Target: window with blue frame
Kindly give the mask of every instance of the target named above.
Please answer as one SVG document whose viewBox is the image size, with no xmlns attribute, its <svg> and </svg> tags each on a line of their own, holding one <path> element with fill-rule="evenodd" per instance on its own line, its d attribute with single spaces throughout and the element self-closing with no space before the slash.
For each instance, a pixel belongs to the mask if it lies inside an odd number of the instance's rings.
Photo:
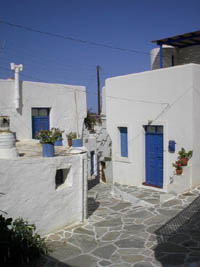
<svg viewBox="0 0 200 267">
<path fill-rule="evenodd" d="M 128 157 L 128 128 L 126 127 L 119 127 L 120 139 L 120 156 L 123 157 Z"/>
</svg>

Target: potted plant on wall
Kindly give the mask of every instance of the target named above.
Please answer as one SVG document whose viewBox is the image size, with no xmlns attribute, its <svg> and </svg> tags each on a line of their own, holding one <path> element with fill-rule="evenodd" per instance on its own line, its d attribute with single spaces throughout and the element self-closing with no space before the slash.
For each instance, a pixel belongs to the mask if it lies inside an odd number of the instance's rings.
<svg viewBox="0 0 200 267">
<path fill-rule="evenodd" d="M 52 128 L 53 132 L 54 130 L 54 135 L 57 136 L 57 141 L 55 141 L 54 145 L 57 146 L 62 146 L 62 142 L 63 138 L 62 137 L 62 133 L 65 131 L 62 131 L 58 128 Z"/>
<path fill-rule="evenodd" d="M 186 152 L 184 148 L 180 148 L 182 149 L 178 152 L 179 157 L 178 157 L 180 161 L 182 166 L 187 166 L 188 160 L 191 159 L 192 155 L 193 155 L 193 151 L 191 150 L 187 152 Z"/>
<path fill-rule="evenodd" d="M 173 166 L 174 168 L 175 166 L 176 171 L 176 175 L 181 175 L 182 174 L 182 170 L 183 168 L 181 164 L 181 161 L 179 160 L 172 164 Z"/>
<path fill-rule="evenodd" d="M 43 157 L 53 157 L 54 155 L 54 145 L 56 141 L 60 140 L 63 131 L 62 131 L 57 128 L 53 128 L 50 130 L 40 130 L 40 131 L 36 136 L 36 138 L 40 140 L 40 142 L 42 145 L 42 153 Z"/>
<path fill-rule="evenodd" d="M 70 133 L 66 135 L 68 140 L 68 144 L 70 148 L 72 145 L 72 139 L 76 139 L 77 138 L 77 134 L 74 132 L 70 132 Z"/>
</svg>

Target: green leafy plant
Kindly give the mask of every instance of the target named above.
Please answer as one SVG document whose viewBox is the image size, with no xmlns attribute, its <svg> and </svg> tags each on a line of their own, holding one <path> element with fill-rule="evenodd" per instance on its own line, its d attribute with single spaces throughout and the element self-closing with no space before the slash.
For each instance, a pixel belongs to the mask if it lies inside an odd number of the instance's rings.
<svg viewBox="0 0 200 267">
<path fill-rule="evenodd" d="M 94 131 L 94 125 L 96 125 L 96 120 L 97 122 L 96 115 L 97 114 L 92 113 L 89 109 L 87 112 L 87 116 L 84 121 L 86 128 L 90 131 Z"/>
<path fill-rule="evenodd" d="M 76 132 L 70 132 L 70 133 L 66 135 L 68 140 L 77 139 L 77 135 Z"/>
<path fill-rule="evenodd" d="M 6 218 L 0 215 L 0 249 L 1 253 L 0 262 L 0 266 L 21 266 L 25 263 L 29 263 L 31 260 L 39 257 L 42 255 L 46 255 L 50 252 L 44 241 L 36 231 L 36 228 L 34 224 L 30 224 L 26 221 L 21 218 L 14 220 L 14 222 L 12 218 Z"/>
<path fill-rule="evenodd" d="M 62 140 L 62 133 L 65 131 L 62 131 L 57 128 L 53 128 L 50 130 L 41 130 L 36 134 L 36 138 L 39 139 L 42 144 L 54 144 L 56 141 L 61 140 Z"/>
<path fill-rule="evenodd" d="M 188 159 L 187 160 L 191 159 L 192 155 L 193 155 L 193 151 L 191 150 L 187 152 L 186 151 L 184 148 L 180 148 L 182 149 L 178 152 L 179 158 L 179 159 L 184 158 Z"/>
<path fill-rule="evenodd" d="M 181 161 L 179 160 L 174 163 L 172 163 L 173 167 L 175 167 L 175 169 L 180 170 L 182 170 L 183 166 L 182 168 Z"/>
</svg>

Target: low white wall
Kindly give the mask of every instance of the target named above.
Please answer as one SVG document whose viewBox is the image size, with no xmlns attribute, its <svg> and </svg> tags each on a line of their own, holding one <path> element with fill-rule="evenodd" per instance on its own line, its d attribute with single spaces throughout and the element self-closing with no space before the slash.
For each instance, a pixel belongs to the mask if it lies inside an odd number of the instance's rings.
<svg viewBox="0 0 200 267">
<path fill-rule="evenodd" d="M 14 80 L 0 80 L 0 116 L 10 116 L 10 129 L 16 133 L 18 139 L 32 139 L 32 119 L 31 108 L 50 108 L 50 128 L 57 127 L 65 131 L 63 135 L 65 143 L 66 143 L 65 135 L 71 131 L 75 132 L 77 127 L 76 118 L 76 108 L 75 104 L 74 91 L 76 91 L 77 108 L 78 118 L 78 130 L 81 137 L 83 122 L 87 112 L 85 87 L 79 86 L 60 84 L 54 84 L 24 81 L 20 83 L 20 109 L 16 111 L 14 101 Z"/>
<path fill-rule="evenodd" d="M 112 141 L 113 175 L 113 181 L 118 183 L 139 186 L 145 181 L 145 132 L 143 126 L 150 122 L 154 125 L 163 125 L 164 129 L 163 174 L 164 178 L 163 191 L 167 191 L 167 186 L 170 182 L 170 178 L 173 174 L 174 169 L 171 164 L 176 160 L 178 151 L 183 147 L 187 150 L 193 149 L 195 157 L 200 157 L 199 147 L 194 144 L 194 133 L 196 130 L 196 142 L 199 137 L 200 131 L 200 127 L 195 128 L 193 121 L 194 115 L 199 121 L 199 110 L 196 116 L 193 111 L 194 89 L 194 70 L 200 71 L 200 66 L 193 64 L 179 66 L 123 76 L 112 78 L 106 80 L 106 107 L 107 129 Z M 120 143 L 118 127 L 124 126 L 128 127 L 128 158 L 120 158 Z M 169 153 L 168 148 L 169 140 L 175 140 L 176 144 L 176 149 L 175 153 Z M 199 177 L 199 162 L 196 161 L 197 167 L 196 175 Z M 196 79 L 199 83 L 199 75 L 195 75 Z"/>
<path fill-rule="evenodd" d="M 0 197 L 0 210 L 7 212 L 9 217 L 17 218 L 18 217 L 29 220 L 29 222 L 34 223 L 41 234 L 45 234 L 70 224 L 81 222 L 86 218 L 87 214 L 87 158 L 86 153 L 78 154 L 78 155 L 49 158 L 41 158 L 43 157 L 11 160 L 0 160 L 0 186 L 2 195 Z M 69 169 L 69 171 L 65 184 L 56 189 L 55 178 L 57 169 Z"/>
<path fill-rule="evenodd" d="M 192 184 L 192 164 L 191 166 L 189 162 L 188 166 L 183 167 L 183 170 L 182 175 L 176 175 L 174 174 L 170 179 L 170 183 L 167 187 L 167 192 L 174 195 L 181 194 L 188 191 L 189 190 L 193 187 Z"/>
</svg>

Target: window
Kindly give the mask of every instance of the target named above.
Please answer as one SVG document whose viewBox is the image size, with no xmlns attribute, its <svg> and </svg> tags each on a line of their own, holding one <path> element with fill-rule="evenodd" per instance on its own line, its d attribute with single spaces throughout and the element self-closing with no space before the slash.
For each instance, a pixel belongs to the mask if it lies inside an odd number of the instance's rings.
<svg viewBox="0 0 200 267">
<path fill-rule="evenodd" d="M 9 128 L 10 124 L 10 120 L 8 116 L 0 116 L 0 128 L 2 129 Z"/>
<path fill-rule="evenodd" d="M 32 108 L 32 116 L 35 117 L 49 116 L 49 108 Z"/>
<path fill-rule="evenodd" d="M 159 134 L 163 133 L 163 126 L 159 125 L 153 126 L 147 125 L 149 126 L 144 126 L 145 128 L 146 133 L 155 134 L 161 133 Z"/>
<path fill-rule="evenodd" d="M 128 157 L 128 131 L 127 127 L 119 127 L 120 137 L 120 156 L 123 157 Z"/>
<path fill-rule="evenodd" d="M 72 186 L 72 182 L 70 172 L 70 168 L 66 168 L 68 169 L 58 169 L 56 170 L 55 185 L 56 189 L 62 189 L 66 187 Z"/>
</svg>

